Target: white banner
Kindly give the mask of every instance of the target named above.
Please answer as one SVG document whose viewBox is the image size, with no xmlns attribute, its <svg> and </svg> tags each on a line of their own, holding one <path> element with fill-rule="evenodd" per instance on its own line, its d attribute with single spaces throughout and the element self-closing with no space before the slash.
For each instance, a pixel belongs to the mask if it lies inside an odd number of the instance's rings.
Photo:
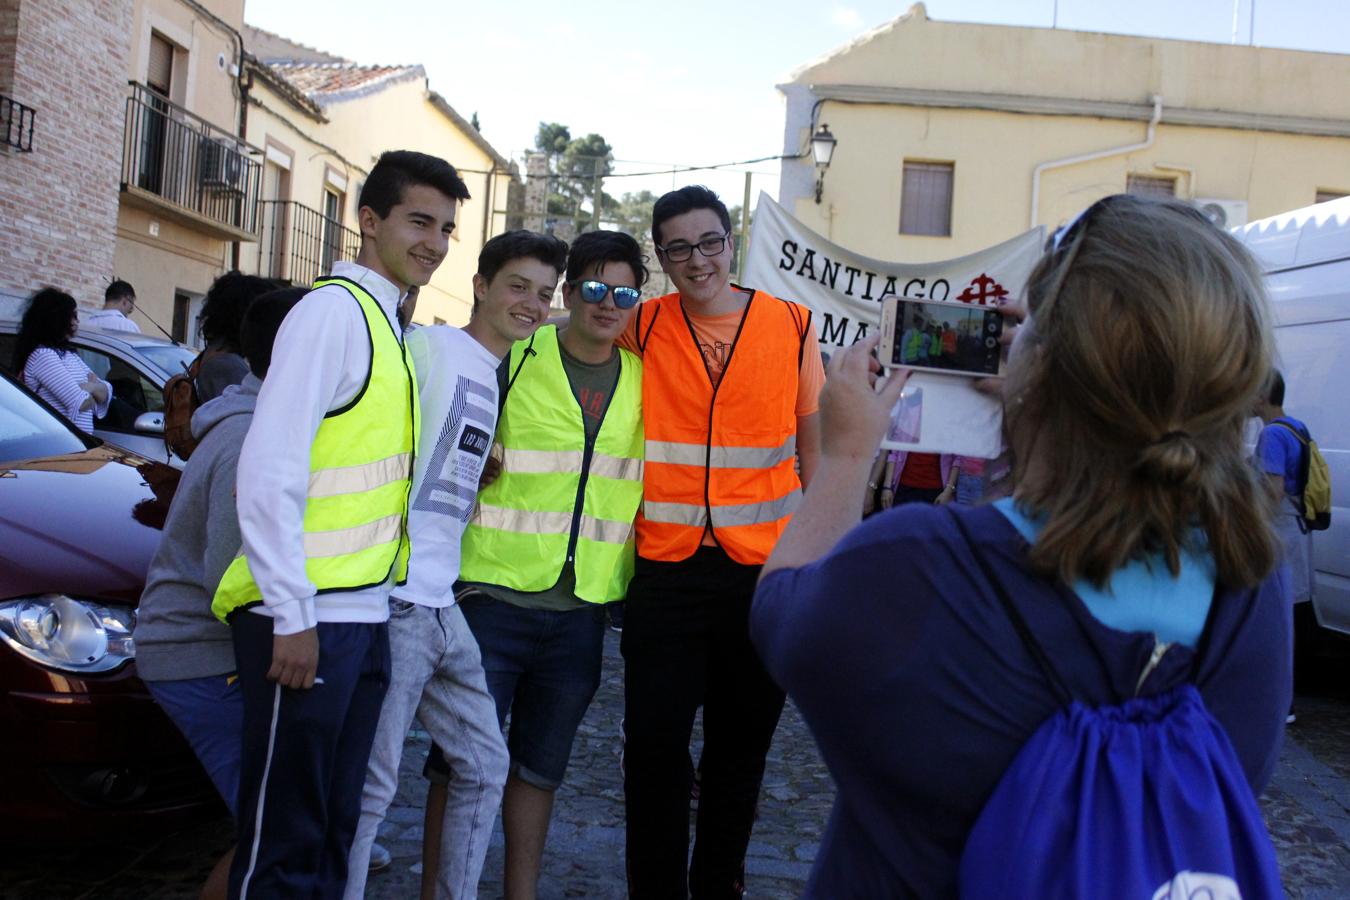
<svg viewBox="0 0 1350 900">
<path fill-rule="evenodd" d="M 742 280 L 745 285 L 810 307 L 823 354 L 863 339 L 880 326 L 881 302 L 888 297 L 995 305 L 1005 298 L 1019 296 L 1042 249 L 1045 231 L 1039 227 L 988 249 L 956 259 L 925 263 L 887 262 L 866 257 L 831 242 L 802 225 L 763 192 L 758 201 Z M 920 372 L 912 374 L 884 445 L 899 449 L 949 453 L 985 458 L 996 457 L 1002 448 L 1000 403 L 974 389 L 970 377 Z"/>
</svg>

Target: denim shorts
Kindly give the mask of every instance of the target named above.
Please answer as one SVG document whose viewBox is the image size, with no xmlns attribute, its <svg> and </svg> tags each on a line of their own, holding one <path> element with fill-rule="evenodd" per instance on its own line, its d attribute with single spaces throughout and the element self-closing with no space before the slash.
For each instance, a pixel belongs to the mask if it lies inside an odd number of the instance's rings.
<svg viewBox="0 0 1350 900">
<path fill-rule="evenodd" d="M 595 605 L 567 611 L 537 610 L 516 606 L 475 591 L 462 595 L 459 605 L 479 645 L 487 686 L 496 704 L 499 723 L 504 729 L 510 716 L 507 738 L 512 773 L 530 785 L 552 792 L 562 783 L 575 735 L 600 682 L 605 628 L 604 606 Z M 428 764 L 429 774 L 434 778 L 439 756 L 434 749 Z"/>
<path fill-rule="evenodd" d="M 243 703 L 237 677 L 232 674 L 189 679 L 152 681 L 144 682 L 155 701 L 168 715 L 185 737 L 232 814 L 236 811 L 242 743 Z"/>
</svg>

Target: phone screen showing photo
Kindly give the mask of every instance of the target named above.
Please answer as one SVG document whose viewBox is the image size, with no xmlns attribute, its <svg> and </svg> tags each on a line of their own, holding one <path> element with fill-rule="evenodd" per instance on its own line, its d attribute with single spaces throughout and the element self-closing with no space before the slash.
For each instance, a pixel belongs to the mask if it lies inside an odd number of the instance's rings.
<svg viewBox="0 0 1350 900">
<path fill-rule="evenodd" d="M 1003 316 L 997 309 L 964 304 L 915 301 L 890 298 L 883 312 L 883 344 L 879 351 L 880 361 L 887 367 L 907 367 L 951 374 L 985 377 L 1002 374 L 1003 349 L 1000 340 L 1003 328 Z"/>
</svg>

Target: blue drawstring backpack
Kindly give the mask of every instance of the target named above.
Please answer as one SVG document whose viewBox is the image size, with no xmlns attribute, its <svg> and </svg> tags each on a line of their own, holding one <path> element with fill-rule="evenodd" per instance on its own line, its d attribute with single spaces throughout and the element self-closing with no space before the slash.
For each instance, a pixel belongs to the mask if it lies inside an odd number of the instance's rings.
<svg viewBox="0 0 1350 900">
<path fill-rule="evenodd" d="M 1000 582 L 994 576 L 959 517 L 954 517 L 1016 630 L 1063 706 L 1036 730 L 1012 762 L 984 806 L 962 852 L 958 889 L 962 898 L 1003 900 L 1069 898 L 1117 898 L 1133 900 L 1260 900 L 1284 897 L 1276 855 L 1254 796 L 1227 734 L 1206 708 L 1194 681 L 1206 641 L 1202 638 L 1188 682 L 1158 695 L 1125 699 L 1116 706 L 1089 707 L 1074 699 Z M 1170 646 L 1160 642 L 1137 682 L 1137 693 Z"/>
</svg>

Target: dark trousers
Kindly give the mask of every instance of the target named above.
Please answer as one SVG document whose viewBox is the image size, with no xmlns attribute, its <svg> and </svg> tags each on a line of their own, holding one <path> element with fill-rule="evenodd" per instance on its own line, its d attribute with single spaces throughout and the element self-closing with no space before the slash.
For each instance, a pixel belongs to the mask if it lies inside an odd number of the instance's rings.
<svg viewBox="0 0 1350 900">
<path fill-rule="evenodd" d="M 390 662 L 387 624 L 319 623 L 320 654 L 316 684 L 306 691 L 283 688 L 265 678 L 272 659 L 272 619 L 244 610 L 233 617 L 232 630 L 244 711 L 238 810 L 238 844 L 230 874 L 229 895 L 233 898 L 341 898 L 346 882 L 347 858 L 360 814 L 360 801 L 368 760 L 388 682 Z"/>
<path fill-rule="evenodd" d="M 942 488 L 916 488 L 903 485 L 896 485 L 893 497 L 893 506 L 898 506 L 908 503 L 923 503 L 931 506 L 942 492 Z"/>
<path fill-rule="evenodd" d="M 748 615 L 759 567 L 736 564 L 719 548 L 702 547 L 692 558 L 672 564 L 638 559 L 636 574 L 629 588 L 621 646 L 625 662 L 625 784 L 628 881 L 631 898 L 714 898 L 739 897 L 742 888 L 744 864 L 768 750 L 786 698 L 767 674 L 748 638 Z M 705 708 L 700 797 L 692 863 L 688 863 L 690 792 L 689 742 L 698 706 Z"/>
</svg>

